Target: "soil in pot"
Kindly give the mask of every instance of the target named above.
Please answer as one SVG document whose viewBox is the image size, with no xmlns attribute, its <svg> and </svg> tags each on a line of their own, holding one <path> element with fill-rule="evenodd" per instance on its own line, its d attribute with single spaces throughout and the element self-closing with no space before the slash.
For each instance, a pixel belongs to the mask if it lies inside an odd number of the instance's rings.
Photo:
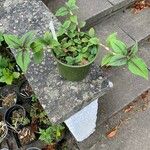
<svg viewBox="0 0 150 150">
<path fill-rule="evenodd" d="M 36 139 L 34 132 L 31 130 L 31 127 L 25 127 L 21 129 L 18 133 L 18 137 L 20 141 L 21 145 L 25 145 L 29 144 Z"/>
<path fill-rule="evenodd" d="M 33 93 L 32 89 L 28 82 L 25 80 L 20 83 L 22 84 L 20 84 L 17 92 L 18 96 L 18 100 L 22 100 L 24 102 L 31 102 Z"/>
<path fill-rule="evenodd" d="M 56 148 L 56 144 L 54 143 L 52 144 L 45 146 L 47 147 L 42 148 L 42 150 L 58 150 Z"/>
<path fill-rule="evenodd" d="M 16 94 L 14 93 L 16 92 L 9 94 L 5 97 L 2 99 L 2 107 L 7 108 L 11 107 L 16 104 L 17 98 Z"/>
</svg>

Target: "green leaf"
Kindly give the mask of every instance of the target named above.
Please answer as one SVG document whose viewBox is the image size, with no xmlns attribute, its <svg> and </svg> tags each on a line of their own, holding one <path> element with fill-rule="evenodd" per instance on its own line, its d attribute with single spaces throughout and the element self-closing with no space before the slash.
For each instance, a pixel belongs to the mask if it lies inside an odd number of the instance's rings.
<svg viewBox="0 0 150 150">
<path fill-rule="evenodd" d="M 4 34 L 4 38 L 6 43 L 7 43 L 10 48 L 14 49 L 18 49 L 22 46 L 21 43 L 20 38 L 19 40 L 18 36 L 14 35 L 10 35 Z"/>
<path fill-rule="evenodd" d="M 74 64 L 74 58 L 70 56 L 68 56 L 65 58 L 67 62 L 67 64 L 71 64 L 70 65 Z"/>
<path fill-rule="evenodd" d="M 101 66 L 105 66 L 106 64 L 106 67 L 109 63 L 111 59 L 114 55 L 113 55 L 109 53 L 110 54 L 105 55 L 102 59 Z"/>
<path fill-rule="evenodd" d="M 35 42 L 31 44 L 31 48 L 34 53 L 37 52 L 44 50 L 43 49 L 43 43 L 42 43 L 38 40 L 35 41 Z"/>
<path fill-rule="evenodd" d="M 98 49 L 95 45 L 94 47 L 90 47 L 91 51 L 92 56 L 93 55 L 96 55 L 98 51 Z"/>
<path fill-rule="evenodd" d="M 110 34 L 106 40 L 107 44 L 110 45 L 110 42 L 113 40 L 117 40 L 117 33 L 112 33 L 111 36 Z"/>
<path fill-rule="evenodd" d="M 61 9 L 58 9 L 55 15 L 58 16 L 64 16 L 68 14 L 68 12 L 67 8 L 63 7 L 59 8 Z"/>
<path fill-rule="evenodd" d="M 127 48 L 127 46 L 121 41 L 117 40 L 113 40 L 111 41 L 110 42 L 110 47 L 112 48 L 113 52 L 115 52 L 117 54 L 126 55 L 128 53 Z"/>
<path fill-rule="evenodd" d="M 86 24 L 86 22 L 84 21 L 80 22 L 79 23 L 79 28 L 83 28 Z"/>
<path fill-rule="evenodd" d="M 82 50 L 82 53 L 85 53 L 88 49 L 88 47 L 84 47 Z"/>
<path fill-rule="evenodd" d="M 127 64 L 127 60 L 126 56 L 120 55 L 114 55 L 116 56 L 112 56 L 108 64 L 108 65 L 113 66 L 121 66 Z"/>
<path fill-rule="evenodd" d="M 35 32 L 30 31 L 32 32 L 29 32 L 23 35 L 21 39 L 22 45 L 22 47 L 29 48 L 30 48 L 31 42 L 32 44 L 35 38 L 34 33 Z"/>
<path fill-rule="evenodd" d="M 44 56 L 44 52 L 42 51 L 38 51 L 33 54 L 33 58 L 35 63 L 38 64 L 42 62 Z"/>
<path fill-rule="evenodd" d="M 97 38 L 92 38 L 88 41 L 92 44 L 97 45 L 99 44 L 99 39 Z"/>
<path fill-rule="evenodd" d="M 74 35 L 75 37 L 74 31 L 76 30 L 77 26 L 77 25 L 73 23 L 72 22 L 69 28 L 69 29 Z"/>
<path fill-rule="evenodd" d="M 89 31 L 89 35 L 90 37 L 94 37 L 95 36 L 95 32 L 94 28 L 91 28 Z"/>
<path fill-rule="evenodd" d="M 144 61 L 140 58 L 136 57 L 134 57 L 128 61 L 128 68 L 133 74 L 138 75 L 148 80 L 148 71 L 147 66 Z"/>
<path fill-rule="evenodd" d="M 78 63 L 82 61 L 83 57 L 83 56 L 84 55 L 80 54 L 76 57 L 75 58 L 75 62 Z"/>
<path fill-rule="evenodd" d="M 30 63 L 30 52 L 28 51 L 23 51 L 25 52 L 19 51 L 21 52 L 18 52 L 16 59 L 18 65 L 19 65 L 23 72 L 26 72 Z"/>
<path fill-rule="evenodd" d="M 138 51 L 138 43 L 136 42 L 135 44 L 131 49 L 130 53 L 131 55 L 135 55 Z"/>
<path fill-rule="evenodd" d="M 77 25 L 78 25 L 78 20 L 76 15 L 72 15 L 71 17 L 70 15 L 70 20 Z"/>
<path fill-rule="evenodd" d="M 13 72 L 13 77 L 17 79 L 19 78 L 20 74 L 19 72 Z"/>
<path fill-rule="evenodd" d="M 66 2 L 66 4 L 69 8 L 71 10 L 75 10 L 79 8 L 76 6 L 76 0 L 68 0 L 70 1 Z"/>
<path fill-rule="evenodd" d="M 68 19 L 67 22 L 66 20 L 62 26 L 63 28 L 68 29 L 71 23 L 70 19 L 69 21 Z"/>
</svg>

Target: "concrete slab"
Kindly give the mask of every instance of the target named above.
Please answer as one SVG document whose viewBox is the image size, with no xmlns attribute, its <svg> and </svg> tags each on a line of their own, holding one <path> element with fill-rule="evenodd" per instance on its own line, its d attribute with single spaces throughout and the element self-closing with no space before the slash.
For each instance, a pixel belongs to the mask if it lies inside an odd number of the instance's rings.
<svg viewBox="0 0 150 150">
<path fill-rule="evenodd" d="M 130 9 L 126 10 L 126 11 L 121 13 L 121 12 L 119 13 L 115 16 L 114 17 L 115 22 L 117 23 L 119 27 L 134 39 L 134 40 L 139 41 L 143 39 L 144 36 L 145 38 L 149 36 L 150 32 L 150 26 L 149 28 L 150 22 L 150 9 L 148 8 L 149 9 L 144 9 L 144 10 L 137 14 L 132 13 Z"/>
<path fill-rule="evenodd" d="M 114 5 L 120 4 L 120 5 L 124 6 L 126 4 L 127 5 L 135 1 L 136 0 L 107 0 L 110 2 Z"/>
<path fill-rule="evenodd" d="M 79 18 L 84 20 L 87 21 L 88 24 L 94 22 L 100 18 L 108 13 L 110 13 L 112 11 L 113 7 L 111 3 L 106 0 L 77 0 L 77 4 L 79 8 L 79 13 L 78 11 L 79 17 Z M 47 5 L 48 7 L 53 13 L 56 12 L 57 9 L 64 4 L 67 0 L 50 0 L 52 1 L 43 0 Z"/>
<path fill-rule="evenodd" d="M 87 23 L 87 27 L 89 27 L 98 23 L 101 21 L 103 21 L 106 16 L 110 16 L 114 14 L 122 8 L 126 8 L 134 2 L 135 0 L 101 0 L 77 0 L 77 5 L 79 6 L 79 10 L 78 15 L 79 13 L 79 18 L 86 21 Z M 67 0 L 53 0 L 49 1 L 47 0 L 43 0 L 43 1 L 54 14 L 58 8 L 64 4 Z M 64 19 L 59 19 L 62 20 Z"/>
<path fill-rule="evenodd" d="M 150 148 L 150 124 L 149 126 L 150 118 L 150 105 L 149 107 L 150 93 L 148 99 L 140 99 L 140 101 L 145 101 L 147 103 L 143 105 L 145 106 L 137 106 L 139 107 L 138 109 L 133 108 L 126 117 L 123 117 L 127 119 L 123 120 L 122 124 L 119 128 L 115 137 L 111 139 L 107 139 L 105 134 L 103 138 L 99 138 L 99 142 L 95 144 L 92 148 L 89 148 L 89 150 L 149 150 Z M 146 110 L 144 112 L 142 108 L 143 107 L 146 106 Z M 131 112 L 135 110 L 137 112 Z M 143 102 L 139 102 L 141 103 Z"/>
<path fill-rule="evenodd" d="M 90 71 L 88 76 L 83 81 L 77 82 L 66 81 L 59 75 L 58 70 L 56 66 L 57 64 L 54 59 L 52 55 L 45 51 L 45 56 L 41 64 L 36 64 L 33 62 L 31 62 L 28 71 L 25 75 L 37 97 L 41 103 L 49 118 L 52 123 L 59 123 L 64 121 L 96 99 L 102 96 L 110 88 L 107 79 L 102 77 L 102 72 L 98 65 L 93 64 Z M 31 0 L 23 1 L 25 0 L 16 1 L 6 0 L 0 3 L 2 8 L 0 15 L 0 22 L 5 32 L 10 33 L 14 33 L 17 35 L 22 35 L 28 31 L 35 30 L 40 36 L 45 30 L 49 30 L 48 28 L 50 21 L 53 21 L 56 28 L 60 24 L 56 18 L 40 0 L 35 0 L 29 1 Z M 16 55 L 16 50 L 12 50 L 15 57 Z"/>
</svg>

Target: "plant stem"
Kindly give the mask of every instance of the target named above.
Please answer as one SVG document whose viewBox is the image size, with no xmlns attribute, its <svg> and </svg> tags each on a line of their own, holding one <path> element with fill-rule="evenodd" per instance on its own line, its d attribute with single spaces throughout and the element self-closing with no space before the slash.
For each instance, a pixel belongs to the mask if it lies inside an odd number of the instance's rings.
<svg viewBox="0 0 150 150">
<path fill-rule="evenodd" d="M 99 45 L 101 46 L 106 50 L 114 55 L 117 55 L 109 49 L 110 48 L 104 45 L 105 44 L 100 43 Z"/>
</svg>

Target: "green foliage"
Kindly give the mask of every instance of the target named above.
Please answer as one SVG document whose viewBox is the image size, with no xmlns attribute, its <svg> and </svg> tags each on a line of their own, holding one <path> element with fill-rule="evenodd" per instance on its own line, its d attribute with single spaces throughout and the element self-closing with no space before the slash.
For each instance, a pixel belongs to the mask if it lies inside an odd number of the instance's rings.
<svg viewBox="0 0 150 150">
<path fill-rule="evenodd" d="M 31 46 L 32 42 L 33 44 L 34 38 L 35 40 L 34 34 L 33 32 L 29 32 L 25 34 L 21 37 L 19 37 L 15 35 L 8 34 L 4 34 L 4 38 L 6 43 L 8 44 L 9 48 L 14 49 L 18 50 L 17 51 L 17 53 L 16 60 L 18 65 L 19 65 L 23 72 L 26 72 L 30 63 L 31 59 L 31 52 L 30 54 Z"/>
<path fill-rule="evenodd" d="M 10 60 L 11 59 L 7 58 L 0 56 L 0 82 L 5 83 L 9 85 L 11 85 L 14 80 L 19 78 L 20 74 L 19 72 L 15 71 L 15 63 L 10 61 Z"/>
<path fill-rule="evenodd" d="M 38 129 L 41 131 L 39 132 L 40 136 L 39 139 L 45 143 L 47 144 L 51 144 L 59 140 L 60 139 L 61 139 L 63 132 L 64 128 L 65 129 L 63 125 L 52 125 L 50 126 L 46 129 Z"/>
<path fill-rule="evenodd" d="M 32 96 L 32 104 L 30 112 L 30 116 L 32 119 L 32 121 L 38 121 L 40 125 L 45 124 L 46 125 L 50 125 L 51 124 L 47 116 L 46 112 L 45 112 L 35 96 Z"/>
<path fill-rule="evenodd" d="M 16 110 L 12 113 L 12 117 L 11 118 L 13 127 L 16 129 L 20 126 L 18 125 L 26 125 L 30 123 L 30 120 L 26 117 L 23 116 L 22 111 L 23 110 Z"/>
<path fill-rule="evenodd" d="M 128 51 L 127 47 L 122 41 L 118 40 L 116 33 L 112 33 L 107 39 L 107 43 L 110 49 L 111 47 L 112 51 L 110 50 L 108 54 L 103 57 L 102 62 L 102 66 L 118 66 L 127 65 L 129 70 L 134 74 L 142 77 L 146 79 L 148 79 L 148 71 L 147 66 L 143 60 L 137 56 L 138 49 L 138 45 L 136 42 L 135 45 L 130 49 L 132 50 Z"/>
<path fill-rule="evenodd" d="M 59 40 L 54 40 L 52 34 L 46 32 L 42 39 L 40 40 L 44 45 L 49 46 L 52 50 L 57 59 L 58 59 L 62 62 L 67 64 L 77 66 L 84 65 L 90 62 L 95 58 L 97 53 L 98 53 L 99 43 L 99 39 L 95 36 L 95 31 L 92 27 L 88 32 L 82 32 L 82 28 L 85 26 L 85 22 L 82 22 L 78 21 L 78 17 L 75 14 L 78 8 L 76 5 L 76 0 L 69 0 L 69 1 L 65 3 L 65 5 L 60 8 L 56 13 L 56 16 L 66 16 L 66 20 L 64 21 L 60 27 L 57 32 L 57 39 Z"/>
</svg>

